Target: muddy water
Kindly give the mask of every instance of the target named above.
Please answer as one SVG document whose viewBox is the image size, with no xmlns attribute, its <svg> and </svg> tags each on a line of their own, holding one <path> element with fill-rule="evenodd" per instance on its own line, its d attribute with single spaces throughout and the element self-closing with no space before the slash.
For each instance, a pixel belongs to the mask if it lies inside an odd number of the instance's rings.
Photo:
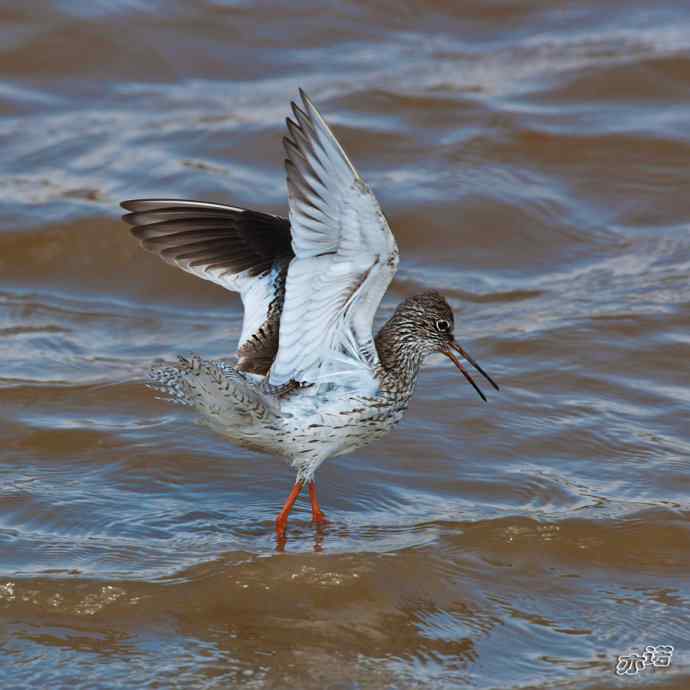
<svg viewBox="0 0 690 690">
<path fill-rule="evenodd" d="M 3 690 L 31 688 L 204 688 L 528 688 L 690 687 L 690 372 L 690 172 L 690 9 L 675 0 L 617 3 L 492 0 L 485 2 L 292 3 L 33 0 L 0 8 L 0 183 L 0 673 Z M 440 287 L 456 309 L 459 339 L 503 386 L 484 405 L 448 362 L 429 362 L 405 422 L 385 441 L 325 464 L 318 473 L 321 502 L 332 524 L 315 531 L 304 502 L 297 505 L 285 553 L 276 553 L 272 523 L 293 479 L 282 462 L 229 446 L 184 409 L 161 402 L 142 384 L 151 361 L 194 350 L 207 357 L 230 355 L 242 321 L 237 297 L 166 266 L 140 250 L 118 218 L 118 201 L 143 195 L 203 198 L 285 213 L 281 142 L 289 101 L 302 85 L 319 104 L 383 205 L 400 244 L 402 265 L 381 313 L 420 288 Z M 615 657 L 664 644 L 676 647 L 669 667 L 617 678 Z"/>
</svg>

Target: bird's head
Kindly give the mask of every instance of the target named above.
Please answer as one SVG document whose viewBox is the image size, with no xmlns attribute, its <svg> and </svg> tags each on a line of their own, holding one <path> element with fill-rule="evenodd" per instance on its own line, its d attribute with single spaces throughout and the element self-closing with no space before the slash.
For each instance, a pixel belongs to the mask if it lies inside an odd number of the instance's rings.
<svg viewBox="0 0 690 690">
<path fill-rule="evenodd" d="M 451 360 L 477 392 L 483 400 L 487 399 L 462 364 L 457 355 L 469 362 L 498 391 L 498 385 L 457 342 L 454 335 L 455 320 L 451 307 L 442 295 L 435 291 L 427 291 L 408 298 L 398 307 L 399 323 L 404 323 L 408 338 L 408 345 L 417 348 L 422 357 L 435 353 L 442 353 Z"/>
</svg>

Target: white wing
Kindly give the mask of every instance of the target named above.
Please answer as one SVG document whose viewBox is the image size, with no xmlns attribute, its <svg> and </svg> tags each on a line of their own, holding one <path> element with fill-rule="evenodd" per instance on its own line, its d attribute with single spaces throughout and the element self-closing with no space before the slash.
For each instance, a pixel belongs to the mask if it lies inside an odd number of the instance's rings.
<svg viewBox="0 0 690 690">
<path fill-rule="evenodd" d="M 279 298 L 282 293 L 282 281 L 286 266 L 293 255 L 290 243 L 290 225 L 287 219 L 272 215 L 215 203 L 172 199 L 141 199 L 126 201 L 121 204 L 129 213 L 122 218 L 133 227 L 132 232 L 144 248 L 158 255 L 168 263 L 228 289 L 240 293 L 244 308 L 243 326 L 238 347 L 239 351 L 252 339 L 249 355 L 259 355 L 262 360 L 270 357 L 264 368 L 269 367 L 276 347 L 263 348 L 256 338 L 270 338 L 271 334 L 266 332 L 266 325 L 273 317 L 272 309 L 279 308 Z"/>
<path fill-rule="evenodd" d="M 277 385 L 293 380 L 315 383 L 352 380 L 358 385 L 370 386 L 374 384 L 373 369 L 379 361 L 372 333 L 374 317 L 383 296 L 397 269 L 398 252 L 395 240 L 375 197 L 356 171 L 316 108 L 304 93 L 300 91 L 304 108 L 291 104 L 296 121 L 287 120 L 290 136 L 284 139 L 293 251 L 295 255 L 288 269 L 285 300 L 280 324 L 278 353 L 270 372 L 270 382 Z"/>
</svg>

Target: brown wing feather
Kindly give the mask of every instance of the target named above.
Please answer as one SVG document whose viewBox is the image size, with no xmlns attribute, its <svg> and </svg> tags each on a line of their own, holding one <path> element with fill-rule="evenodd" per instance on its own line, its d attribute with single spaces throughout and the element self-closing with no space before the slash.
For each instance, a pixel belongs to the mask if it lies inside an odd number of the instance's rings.
<svg viewBox="0 0 690 690">
<path fill-rule="evenodd" d="M 160 200 L 146 199 L 122 202 L 122 207 L 132 212 L 123 216 L 123 220 L 133 226 L 132 233 L 147 250 L 157 254 L 167 262 L 189 271 L 189 261 L 206 259 L 207 265 L 200 263 L 193 267 L 193 273 L 200 274 L 208 270 L 224 269 L 226 276 L 246 271 L 252 278 L 270 270 L 277 260 L 293 258 L 289 220 L 270 214 L 227 206 L 182 200 Z M 200 275 L 205 278 L 214 279 L 211 275 Z"/>
</svg>

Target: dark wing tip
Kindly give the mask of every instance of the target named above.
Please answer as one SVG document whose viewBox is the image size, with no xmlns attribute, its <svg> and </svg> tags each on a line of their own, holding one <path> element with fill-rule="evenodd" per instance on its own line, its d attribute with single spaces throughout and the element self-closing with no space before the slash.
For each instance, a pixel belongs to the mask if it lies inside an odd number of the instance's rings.
<svg viewBox="0 0 690 690">
<path fill-rule="evenodd" d="M 296 103 L 292 100 L 291 105 L 292 112 L 295 118 L 301 125 L 304 119 L 308 119 L 306 112 Z"/>
<path fill-rule="evenodd" d="M 312 100 L 302 88 L 299 88 L 299 93 L 302 101 L 303 107 L 303 111 L 306 115 L 309 120 L 311 120 L 314 112 L 318 112 Z M 299 106 L 296 107 L 299 109 Z"/>
<path fill-rule="evenodd" d="M 132 199 L 121 202 L 120 205 L 123 209 L 134 212 L 150 210 L 166 205 L 171 205 L 175 201 L 173 200 L 153 198 L 141 198 L 139 199 Z"/>
</svg>

